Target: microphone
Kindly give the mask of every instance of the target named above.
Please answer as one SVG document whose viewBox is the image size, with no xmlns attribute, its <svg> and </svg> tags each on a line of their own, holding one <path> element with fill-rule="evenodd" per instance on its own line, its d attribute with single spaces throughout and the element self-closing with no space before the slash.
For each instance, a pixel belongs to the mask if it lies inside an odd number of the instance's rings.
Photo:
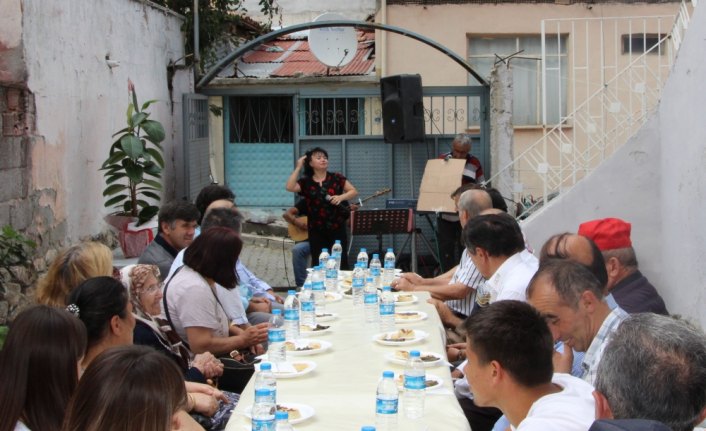
<svg viewBox="0 0 706 431">
<path fill-rule="evenodd" d="M 325 196 L 325 200 L 333 205 L 334 205 L 341 209 L 345 211 L 350 212 L 351 210 L 350 206 L 345 204 L 346 201 L 340 202 L 339 205 L 335 205 L 336 204 L 331 203 L 332 197 L 331 195 L 326 194 Z"/>
<path fill-rule="evenodd" d="M 449 161 L 452 157 L 452 153 L 447 154 L 444 158 L 444 161 Z"/>
</svg>

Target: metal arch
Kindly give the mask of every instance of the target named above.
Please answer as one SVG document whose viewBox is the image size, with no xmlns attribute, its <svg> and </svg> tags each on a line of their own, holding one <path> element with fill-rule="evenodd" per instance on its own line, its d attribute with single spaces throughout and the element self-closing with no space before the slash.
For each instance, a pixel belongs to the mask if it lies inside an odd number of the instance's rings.
<svg viewBox="0 0 706 431">
<path fill-rule="evenodd" d="M 268 33 L 248 42 L 229 54 L 221 60 L 204 75 L 197 83 L 197 88 L 203 88 L 219 73 L 227 66 L 235 61 L 247 52 L 265 43 L 275 39 L 281 36 L 304 30 L 327 27 L 351 27 L 371 29 L 393 32 L 414 39 L 432 47 L 445 54 L 458 64 L 469 72 L 475 79 L 485 87 L 489 86 L 488 82 L 482 77 L 461 57 L 442 45 L 417 33 L 398 27 L 383 24 L 363 22 L 348 20 L 331 20 L 312 23 L 299 24 Z"/>
</svg>

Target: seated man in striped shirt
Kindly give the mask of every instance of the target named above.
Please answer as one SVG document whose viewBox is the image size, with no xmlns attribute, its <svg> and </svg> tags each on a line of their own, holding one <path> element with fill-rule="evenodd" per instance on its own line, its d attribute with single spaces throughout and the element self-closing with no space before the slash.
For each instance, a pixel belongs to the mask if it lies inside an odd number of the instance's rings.
<svg viewBox="0 0 706 431">
<path fill-rule="evenodd" d="M 484 279 L 471 260 L 468 253 L 464 250 L 459 265 L 447 272 L 434 278 L 423 278 L 415 273 L 403 273 L 399 279 L 393 281 L 392 287 L 399 290 L 408 291 L 429 291 L 433 299 L 444 301 L 450 312 L 440 313 L 443 322 L 446 327 L 455 328 L 469 315 L 473 309 L 476 290 L 484 283 Z M 459 198 L 457 204 L 461 225 L 464 226 L 469 220 L 485 210 L 492 208 L 492 201 L 489 194 L 483 190 L 473 189 L 465 191 Z"/>
</svg>

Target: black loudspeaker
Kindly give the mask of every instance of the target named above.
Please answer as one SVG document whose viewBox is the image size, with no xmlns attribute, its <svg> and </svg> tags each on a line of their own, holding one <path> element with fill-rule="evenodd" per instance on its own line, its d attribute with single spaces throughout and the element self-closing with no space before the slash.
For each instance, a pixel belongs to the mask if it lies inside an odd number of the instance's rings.
<svg viewBox="0 0 706 431">
<path fill-rule="evenodd" d="M 385 77 L 380 80 L 382 104 L 383 132 L 386 143 L 398 143 L 423 142 L 425 137 L 424 130 L 424 115 L 421 76 L 417 75 L 397 75 Z"/>
</svg>

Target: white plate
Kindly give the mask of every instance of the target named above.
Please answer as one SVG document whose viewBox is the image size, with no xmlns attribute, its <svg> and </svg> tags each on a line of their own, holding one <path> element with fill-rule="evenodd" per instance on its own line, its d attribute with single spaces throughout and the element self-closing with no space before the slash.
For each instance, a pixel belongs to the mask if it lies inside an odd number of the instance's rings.
<svg viewBox="0 0 706 431">
<path fill-rule="evenodd" d="M 405 292 L 397 292 L 399 293 L 394 293 L 395 297 L 395 306 L 404 306 L 413 304 L 417 303 L 418 299 L 415 295 Z M 399 300 L 401 295 L 407 299 L 403 301 Z M 409 297 L 411 298 L 406 298 Z"/>
<path fill-rule="evenodd" d="M 341 293 L 335 292 L 327 292 L 329 291 L 325 292 L 325 298 L 326 302 L 336 302 L 342 300 L 343 296 Z"/>
<path fill-rule="evenodd" d="M 396 311 L 395 316 L 395 323 L 405 324 L 406 323 L 413 323 L 425 320 L 428 316 L 427 313 L 418 310 L 404 311 Z M 402 317 L 399 315 L 407 315 L 406 317 Z"/>
<path fill-rule="evenodd" d="M 426 373 L 425 376 L 425 381 L 431 381 L 436 383 L 432 386 L 427 386 L 426 391 L 435 390 L 441 388 L 443 384 L 443 379 L 437 376 L 432 374 Z M 403 374 L 395 373 L 395 381 L 400 391 L 404 391 L 403 380 Z"/>
<path fill-rule="evenodd" d="M 329 349 L 333 345 L 329 342 L 321 340 L 309 339 L 299 339 L 294 341 L 296 347 L 305 348 L 314 343 L 315 343 L 321 346 L 315 349 L 301 350 L 286 350 L 287 357 L 292 356 L 306 356 L 315 355 L 323 352 Z M 285 344 L 293 341 L 288 341 Z"/>
<path fill-rule="evenodd" d="M 312 361 L 306 360 L 293 360 L 291 361 L 286 361 L 291 364 L 305 364 L 307 368 L 305 368 L 300 371 L 289 373 L 276 372 L 276 364 L 272 364 L 273 372 L 274 376 L 278 379 L 293 378 L 299 377 L 307 374 L 313 371 L 316 367 L 316 363 Z M 259 371 L 259 364 L 255 364 L 255 368 Z"/>
<path fill-rule="evenodd" d="M 317 314 L 315 320 L 320 323 L 322 322 L 326 322 L 334 320 L 338 317 L 338 313 L 327 313 L 329 312 L 323 314 L 326 314 L 322 316 Z"/>
<path fill-rule="evenodd" d="M 408 345 L 416 343 L 423 340 L 428 336 L 427 332 L 420 330 L 414 330 L 414 339 L 406 339 L 403 341 L 395 341 L 383 339 L 388 335 L 393 335 L 398 331 L 393 331 L 384 333 L 380 333 L 373 336 L 373 340 L 378 343 L 383 345 L 392 346 L 397 346 Z"/>
<path fill-rule="evenodd" d="M 432 361 L 422 361 L 423 367 L 432 367 L 442 365 L 443 357 L 436 353 L 423 351 L 419 353 L 422 357 L 427 356 L 433 356 L 439 359 Z M 391 352 L 387 354 L 386 353 L 385 358 L 391 362 L 401 365 L 406 365 L 406 360 L 401 358 L 396 355 L 396 352 Z"/>
<path fill-rule="evenodd" d="M 309 331 L 305 330 L 306 326 L 301 324 L 300 329 L 300 336 L 306 337 L 329 333 L 331 332 L 331 327 L 328 325 L 320 325 L 323 326 L 328 326 L 328 328 L 315 331 L 313 331 L 309 330 Z"/>
<path fill-rule="evenodd" d="M 302 422 L 314 416 L 315 412 L 314 408 L 310 406 L 305 404 L 284 402 L 282 403 L 278 403 L 279 406 L 284 406 L 288 408 L 294 408 L 298 410 L 300 414 L 300 417 L 295 419 L 290 418 L 289 421 L 290 424 L 297 424 Z M 244 413 L 248 418 L 252 419 L 252 405 L 245 408 Z"/>
</svg>

